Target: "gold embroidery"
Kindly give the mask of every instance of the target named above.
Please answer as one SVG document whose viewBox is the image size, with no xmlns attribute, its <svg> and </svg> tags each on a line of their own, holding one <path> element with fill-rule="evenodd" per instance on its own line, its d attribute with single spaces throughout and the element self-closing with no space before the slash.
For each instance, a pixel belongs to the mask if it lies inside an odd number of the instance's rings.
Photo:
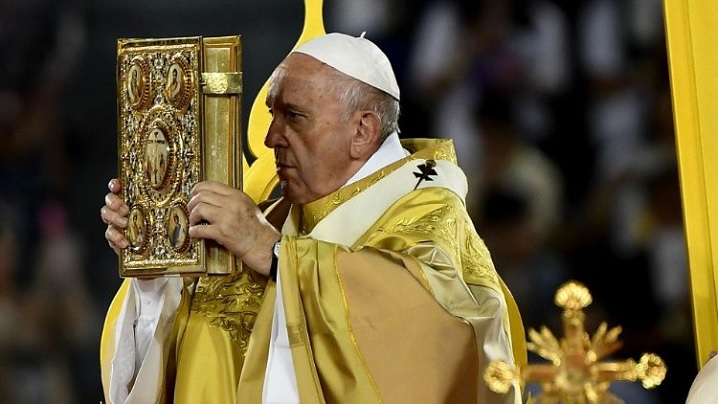
<svg viewBox="0 0 718 404">
<path fill-rule="evenodd" d="M 498 277 L 487 247 L 484 242 L 475 231 L 471 223 L 467 218 L 464 222 L 466 238 L 462 258 L 464 280 L 467 283 L 493 287 L 495 290 L 500 290 Z"/>
<path fill-rule="evenodd" d="M 339 190 L 318 200 L 303 206 L 302 215 L 302 233 L 309 234 L 317 224 L 343 203 L 372 186 L 408 162 L 415 160 L 445 160 L 457 164 L 452 141 L 432 139 L 408 139 L 401 142 L 408 150 L 418 150 L 416 153 L 387 166 L 366 178 Z"/>
<path fill-rule="evenodd" d="M 402 219 L 388 228 L 383 224 L 371 238 L 380 237 L 381 234 L 398 234 L 414 240 L 430 240 L 434 242 L 449 255 L 453 262 L 461 264 L 464 279 L 467 283 L 490 287 L 496 290 L 500 290 L 499 281 L 487 247 L 474 229 L 467 215 L 459 213 L 454 203 L 448 203 L 421 216 Z M 461 235 L 466 235 L 464 239 Z"/>
<path fill-rule="evenodd" d="M 431 211 L 424 216 L 402 219 L 387 232 L 391 234 L 414 235 L 420 234 L 428 236 L 430 239 L 435 240 L 442 245 L 455 263 L 459 253 L 459 245 L 456 240 L 456 210 L 454 206 L 450 204 L 446 204 L 437 209 Z M 385 231 L 382 226 L 379 231 Z"/>
<path fill-rule="evenodd" d="M 304 206 L 302 212 L 303 212 L 302 223 L 302 232 L 306 234 L 310 233 L 317 224 L 339 206 L 350 199 L 372 186 L 392 172 L 403 165 L 404 159 L 400 161 L 388 166 L 383 169 L 364 179 L 341 189 L 323 198 Z"/>
<path fill-rule="evenodd" d="M 259 279 L 258 275 L 253 275 L 251 270 L 245 269 L 241 273 L 228 277 L 203 277 L 198 284 L 192 302 L 191 311 L 208 319 L 211 326 L 217 327 L 227 332 L 231 340 L 238 345 L 243 355 L 245 355 L 250 334 L 263 297 L 266 281 Z"/>
<path fill-rule="evenodd" d="M 408 150 L 414 152 L 410 158 L 413 159 L 425 159 L 444 160 L 449 161 L 456 165 L 457 161 L 453 142 L 444 140 L 428 139 L 411 139 L 406 141 L 402 141 L 402 145 Z"/>
</svg>

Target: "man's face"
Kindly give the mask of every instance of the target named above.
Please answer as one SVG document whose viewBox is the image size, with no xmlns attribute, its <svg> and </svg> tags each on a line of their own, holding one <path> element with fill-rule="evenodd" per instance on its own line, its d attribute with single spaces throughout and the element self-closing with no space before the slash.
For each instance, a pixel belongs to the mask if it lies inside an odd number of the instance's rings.
<svg viewBox="0 0 718 404">
<path fill-rule="evenodd" d="M 350 148 L 352 136 L 355 132 L 355 116 L 345 121 L 343 117 L 344 105 L 330 89 L 332 69 L 313 58 L 302 54 L 291 54 L 279 67 L 280 72 L 274 76 L 276 81 L 267 99 L 267 103 L 273 118 L 265 140 L 265 145 L 274 149 L 278 174 L 281 182 L 283 195 L 293 203 L 304 204 L 314 201 L 340 188 L 362 166 L 350 157 Z"/>
</svg>

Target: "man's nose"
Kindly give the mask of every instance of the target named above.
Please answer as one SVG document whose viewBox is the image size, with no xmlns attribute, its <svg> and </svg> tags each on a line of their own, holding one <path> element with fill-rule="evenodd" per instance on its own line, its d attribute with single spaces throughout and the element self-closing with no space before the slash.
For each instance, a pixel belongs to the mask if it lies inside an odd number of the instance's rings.
<svg viewBox="0 0 718 404">
<path fill-rule="evenodd" d="M 271 122 L 266 135 L 264 143 L 266 147 L 274 149 L 274 148 L 279 147 L 285 144 L 284 137 L 282 133 L 282 126 L 275 117 Z"/>
</svg>

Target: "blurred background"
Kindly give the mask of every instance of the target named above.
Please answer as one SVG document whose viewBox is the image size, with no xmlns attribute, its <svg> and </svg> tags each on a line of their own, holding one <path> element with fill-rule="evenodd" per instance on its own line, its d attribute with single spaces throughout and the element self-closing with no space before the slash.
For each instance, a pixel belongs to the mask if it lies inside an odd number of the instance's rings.
<svg viewBox="0 0 718 404">
<path fill-rule="evenodd" d="M 668 364 L 668 377 L 658 389 L 646 392 L 636 383 L 618 383 L 612 388 L 628 403 L 683 403 L 696 368 L 661 0 L 324 0 L 326 30 L 359 35 L 363 31 L 390 56 L 402 90 L 402 137 L 453 137 L 471 188 L 467 203 L 478 230 L 490 248 L 495 264 L 517 299 L 527 329 L 547 325 L 560 336 L 559 310 L 552 302 L 556 288 L 571 278 L 585 283 L 594 296 L 586 329 L 592 334 L 601 321 L 622 326 L 624 345 L 615 358 L 639 358 L 644 351 L 659 353 Z M 98 358 L 100 330 L 106 309 L 120 283 L 116 258 L 107 246 L 99 214 L 108 180 L 117 174 L 115 61 L 117 38 L 242 34 L 244 46 L 244 122 L 256 93 L 298 38 L 304 13 L 301 0 L 0 0 L 0 403 L 96 403 L 102 399 Z"/>
</svg>

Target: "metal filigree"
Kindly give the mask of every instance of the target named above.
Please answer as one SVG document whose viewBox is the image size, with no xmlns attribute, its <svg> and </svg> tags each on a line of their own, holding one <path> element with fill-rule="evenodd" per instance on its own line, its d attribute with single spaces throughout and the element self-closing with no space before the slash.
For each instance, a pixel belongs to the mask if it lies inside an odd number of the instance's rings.
<svg viewBox="0 0 718 404">
<path fill-rule="evenodd" d="M 213 95 L 211 102 L 207 102 L 200 88 L 200 72 L 208 67 L 241 80 L 240 42 L 238 36 L 230 37 L 200 38 L 119 39 L 117 56 L 119 167 L 123 199 L 132 207 L 130 219 L 137 221 L 136 226 L 125 230 L 131 247 L 123 250 L 120 257 L 120 273 L 124 276 L 200 273 L 228 274 L 236 270 L 236 262 L 228 251 L 189 237 L 189 216 L 186 208 L 192 188 L 201 180 L 212 180 L 236 187 L 241 187 L 241 166 L 237 164 L 240 142 L 239 94 Z M 204 148 L 211 150 L 212 159 L 204 158 Z"/>
<path fill-rule="evenodd" d="M 149 43 L 144 46 L 128 46 L 118 51 L 118 79 L 125 85 L 119 101 L 120 129 L 120 174 L 123 198 L 134 206 L 134 218 L 144 224 L 140 233 L 130 225 L 126 232 L 132 248 L 123 252 L 121 258 L 124 269 L 142 268 L 203 267 L 200 241 L 189 239 L 185 190 L 189 189 L 201 178 L 200 143 L 202 134 L 196 122 L 200 121 L 199 87 L 192 73 L 200 68 L 200 39 L 194 38 L 183 42 L 158 46 Z"/>
<path fill-rule="evenodd" d="M 506 390 L 513 381 L 536 382 L 541 383 L 542 391 L 532 402 L 539 404 L 569 403 L 574 404 L 593 404 L 624 403 L 608 390 L 613 381 L 635 381 L 640 380 L 645 388 L 657 387 L 664 379 L 668 368 L 659 356 L 649 353 L 643 355 L 638 363 L 631 359 L 613 362 L 600 361 L 615 352 L 622 346 L 618 338 L 622 327 L 609 328 L 604 321 L 591 339 L 584 329 L 585 317 L 583 310 L 593 301 L 587 287 L 573 280 L 560 287 L 555 295 L 555 303 L 564 309 L 562 316 L 564 335 L 559 341 L 547 327 L 542 327 L 540 332 L 530 329 L 527 348 L 550 362 L 550 364 L 534 364 L 520 370 L 499 361 L 491 362 L 484 375 L 484 379 L 492 390 L 499 393 Z"/>
</svg>

